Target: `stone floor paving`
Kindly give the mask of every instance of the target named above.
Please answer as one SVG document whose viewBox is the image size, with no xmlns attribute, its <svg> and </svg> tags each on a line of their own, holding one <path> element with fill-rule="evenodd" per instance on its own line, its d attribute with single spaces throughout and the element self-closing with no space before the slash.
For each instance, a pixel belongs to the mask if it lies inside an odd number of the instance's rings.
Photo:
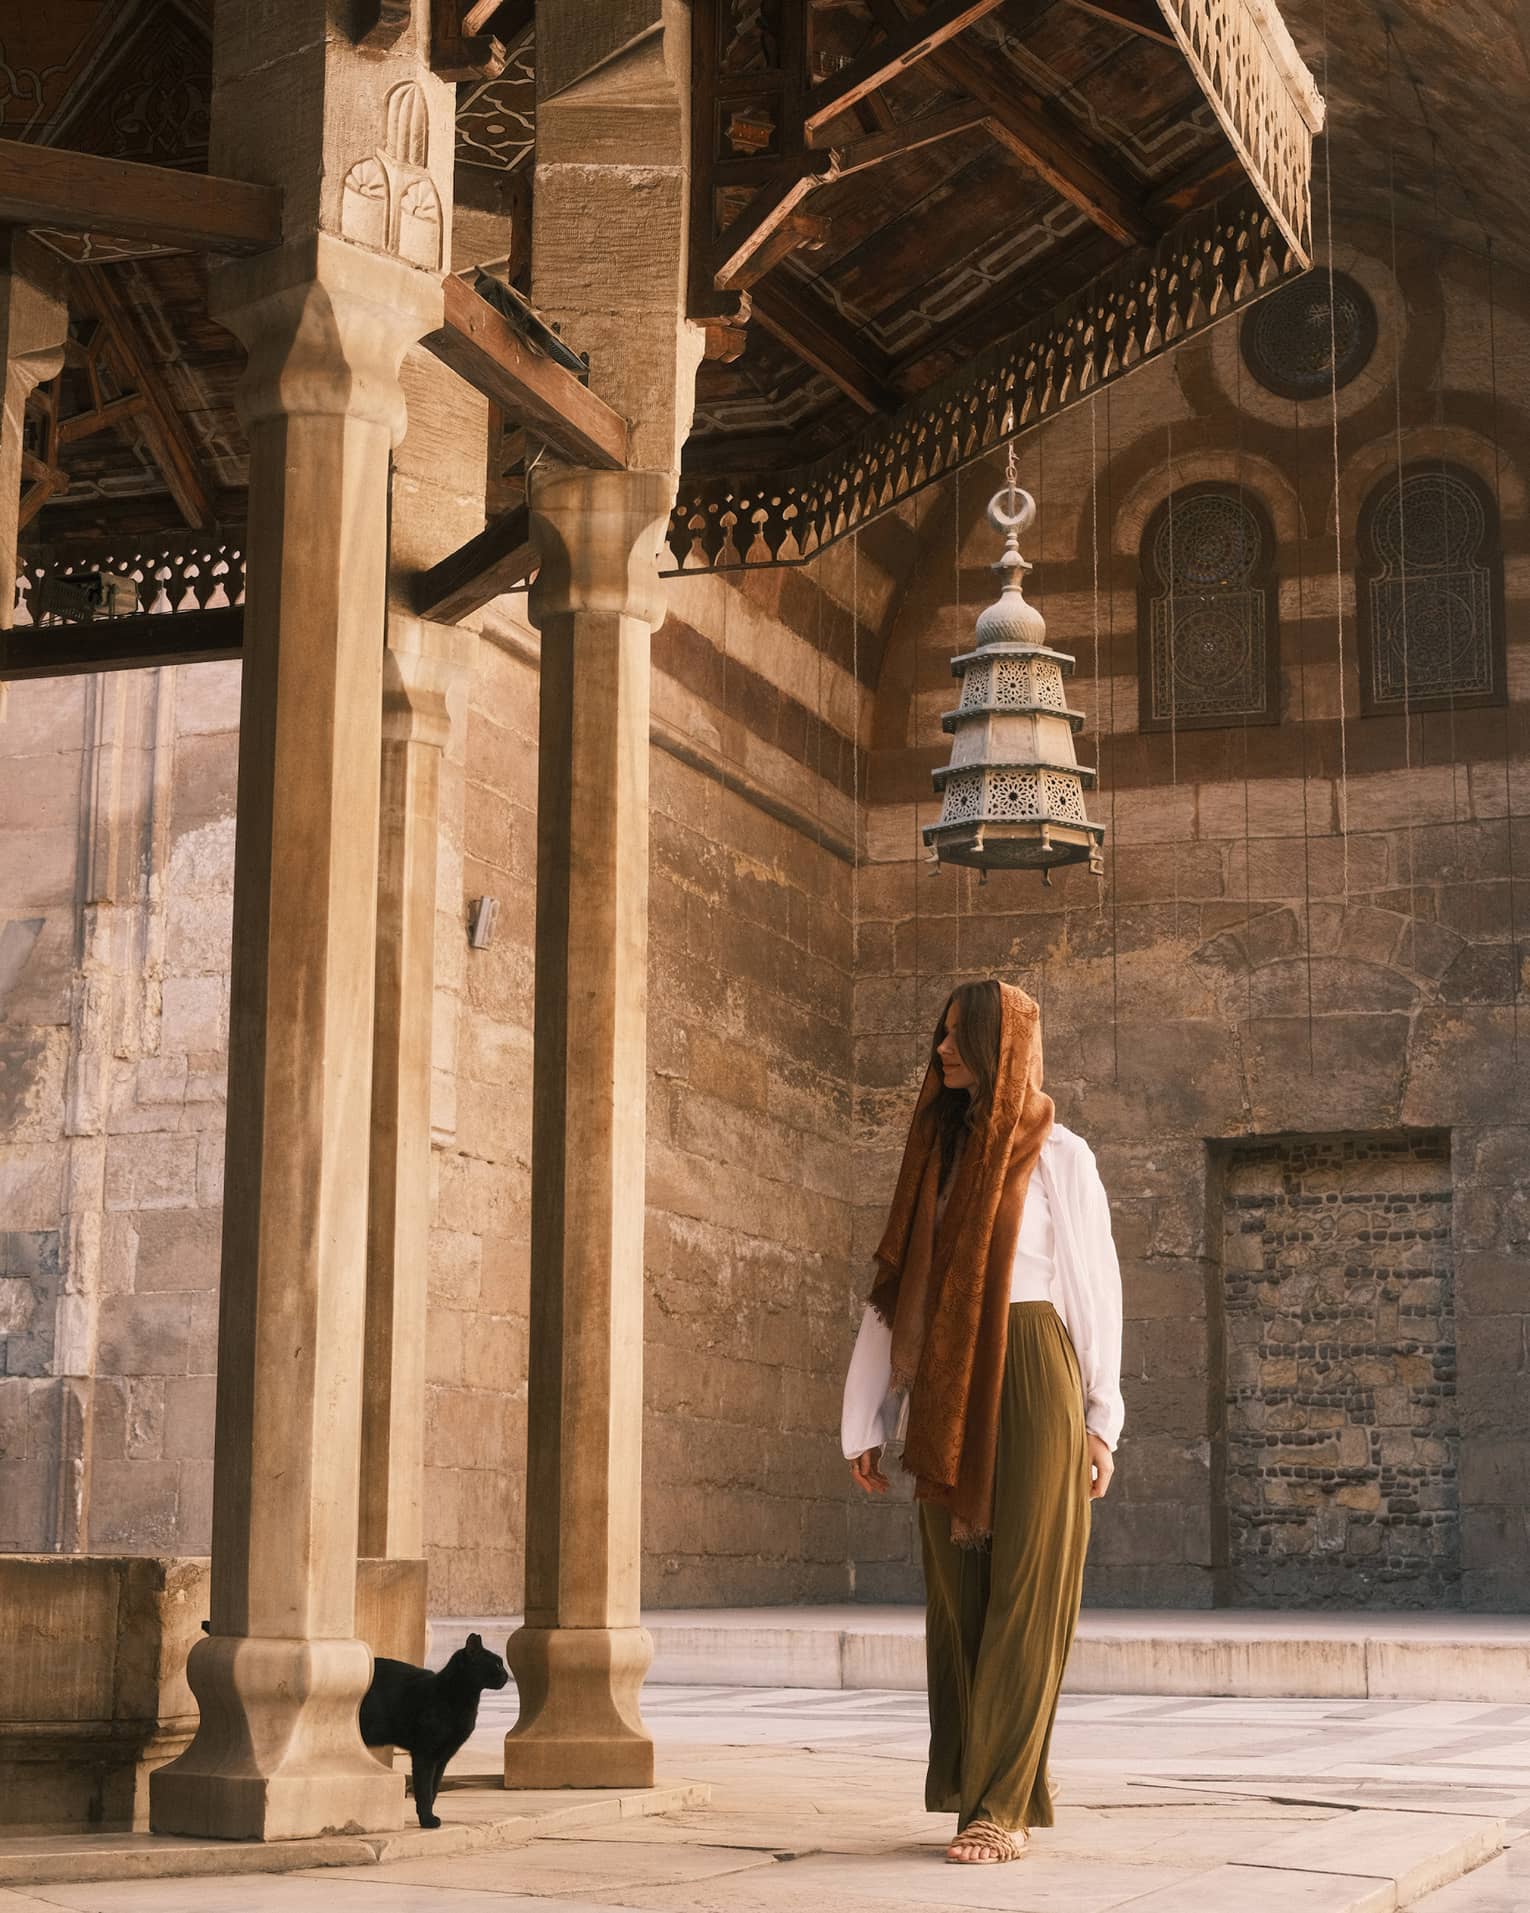
<svg viewBox="0 0 1530 1913">
<path fill-rule="evenodd" d="M 897 1913 L 916 1906 L 928 1913 L 1115 1913 L 1389 1913 L 1406 1904 L 1426 1913 L 1530 1913 L 1530 1707 L 1487 1703 L 1064 1696 L 1055 1743 L 1055 1775 L 1062 1789 L 1056 1828 L 1037 1833 L 1031 1854 L 1014 1866 L 960 1869 L 941 1860 L 951 1821 L 919 1810 L 926 1726 L 922 1701 L 907 1693 L 668 1687 L 644 1695 L 665 1778 L 707 1784 L 711 1802 L 664 1816 L 567 1827 L 506 1850 L 439 1855 L 425 1850 L 393 1863 L 256 1876 L 121 1880 L 0 1890 L 3 1913 L 484 1913 L 539 1904 L 571 1913 Z M 492 1695 L 439 1803 L 444 1822 L 480 1812 L 514 1702 Z"/>
</svg>

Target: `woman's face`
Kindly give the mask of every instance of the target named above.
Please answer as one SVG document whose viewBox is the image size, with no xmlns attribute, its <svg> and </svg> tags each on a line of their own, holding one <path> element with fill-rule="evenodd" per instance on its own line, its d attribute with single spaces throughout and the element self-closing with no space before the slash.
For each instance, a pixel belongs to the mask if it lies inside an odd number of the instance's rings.
<svg viewBox="0 0 1530 1913">
<path fill-rule="evenodd" d="M 942 1067 L 944 1086 L 949 1089 L 971 1090 L 976 1084 L 976 1077 L 961 1055 L 958 1038 L 959 1009 L 954 1000 L 947 1010 L 943 1037 L 936 1050 Z"/>
</svg>

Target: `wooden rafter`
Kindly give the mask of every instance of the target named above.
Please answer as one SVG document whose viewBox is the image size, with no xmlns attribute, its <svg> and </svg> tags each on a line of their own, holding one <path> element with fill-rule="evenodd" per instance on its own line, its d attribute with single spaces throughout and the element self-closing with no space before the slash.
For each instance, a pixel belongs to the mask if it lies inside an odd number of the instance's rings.
<svg viewBox="0 0 1530 1913">
<path fill-rule="evenodd" d="M 1155 0 L 1071 0 L 1078 9 L 1104 19 L 1140 35 L 1170 47 L 1175 45 L 1174 39 Z"/>
<path fill-rule="evenodd" d="M 450 275 L 444 280 L 444 324 L 420 341 L 475 388 L 563 456 L 581 465 L 610 470 L 626 466 L 628 435 L 626 421 L 563 366 L 533 349 L 499 312 L 461 279 Z"/>
<path fill-rule="evenodd" d="M 780 224 L 771 235 L 752 255 L 733 280 L 734 289 L 750 290 L 776 265 L 796 251 L 814 252 L 822 249 L 828 239 L 829 225 L 827 219 L 799 210 Z"/>
<path fill-rule="evenodd" d="M 282 196 L 277 188 L 8 140 L 0 140 L 0 223 L 99 234 L 197 250 L 237 254 L 262 251 L 280 244 Z"/>
<path fill-rule="evenodd" d="M 489 32 L 505 47 L 511 59 L 535 29 L 535 0 L 473 0 L 462 15 L 461 30 L 466 38 Z"/>
<path fill-rule="evenodd" d="M 904 19 L 898 28 L 885 30 L 881 40 L 813 91 L 805 118 L 805 130 L 810 138 L 854 104 L 942 47 L 979 19 L 996 9 L 1001 0 L 938 0 L 916 18 Z"/>
<path fill-rule="evenodd" d="M 946 82 L 983 106 L 995 138 L 1014 156 L 1049 182 L 1060 194 L 1124 244 L 1151 243 L 1159 234 L 1140 203 L 1135 183 L 1125 178 L 1114 160 L 1093 144 L 1057 106 L 1011 76 L 997 74 L 990 63 L 953 44 L 944 44 L 929 54 L 929 64 Z M 874 17 L 889 33 L 906 20 L 896 0 L 868 0 Z"/>
<path fill-rule="evenodd" d="M 59 439 L 62 444 L 72 443 L 103 431 L 126 424 L 138 417 L 146 410 L 147 401 L 142 393 L 135 393 L 110 401 L 97 403 L 92 409 L 74 414 L 59 422 Z"/>
<path fill-rule="evenodd" d="M 975 102 L 966 101 L 860 137 L 833 148 L 839 177 L 843 178 L 879 165 L 920 148 L 977 128 L 987 128 L 986 110 Z"/>
<path fill-rule="evenodd" d="M 439 78 L 452 81 L 496 79 L 503 73 L 509 61 L 509 50 L 501 40 L 490 33 L 465 31 L 463 0 L 430 0 L 430 69 Z M 481 10 L 475 6 L 468 11 L 476 16 Z"/>
<path fill-rule="evenodd" d="M 538 555 L 531 537 L 529 512 L 523 504 L 487 524 L 484 530 L 418 577 L 414 592 L 417 613 L 435 622 L 456 623 L 503 594 L 525 584 L 538 567 Z"/>
<path fill-rule="evenodd" d="M 733 291 L 749 282 L 751 262 L 800 204 L 833 170 L 832 155 L 824 154 L 820 168 L 759 189 L 715 244 L 712 284 L 719 291 Z"/>
<path fill-rule="evenodd" d="M 803 287 L 780 280 L 756 288 L 752 294 L 754 318 L 807 364 L 826 375 L 866 413 L 894 411 L 899 403 L 891 363 L 867 341 L 859 338 L 836 313 Z"/>
<path fill-rule="evenodd" d="M 27 485 L 20 502 L 17 530 L 24 529 L 51 498 L 68 490 L 70 480 L 58 463 L 60 435 L 59 415 L 60 379 L 56 377 L 34 391 L 31 401 L 32 410 L 41 414 L 43 421 L 43 452 L 40 456 L 24 451 L 21 458 L 22 475 Z"/>
<path fill-rule="evenodd" d="M 92 358 L 102 349 L 110 353 L 120 379 L 143 403 L 127 422 L 140 435 L 187 525 L 200 529 L 210 526 L 215 516 L 210 487 L 203 472 L 199 454 L 177 407 L 166 393 L 162 379 L 131 310 L 123 300 L 113 277 L 102 267 L 84 265 L 76 268 L 75 282 L 100 323 L 100 337 L 91 344 Z"/>
</svg>

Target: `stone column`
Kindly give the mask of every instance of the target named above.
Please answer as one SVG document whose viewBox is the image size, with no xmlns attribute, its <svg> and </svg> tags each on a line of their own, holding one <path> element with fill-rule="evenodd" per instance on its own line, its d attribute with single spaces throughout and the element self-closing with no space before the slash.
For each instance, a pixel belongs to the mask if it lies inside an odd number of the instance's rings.
<svg viewBox="0 0 1530 1913">
<path fill-rule="evenodd" d="M 639 1622 L 645 1155 L 649 692 L 649 634 L 664 612 L 655 554 L 674 491 L 668 474 L 537 472 L 532 483 L 533 523 L 542 565 L 529 605 L 541 635 L 535 1007 L 525 1623 L 509 1644 L 523 1711 L 505 1746 L 507 1786 L 645 1786 L 653 1781 L 653 1747 L 639 1716 L 638 1695 L 653 1649 Z"/>
<path fill-rule="evenodd" d="M 504 1748 L 507 1786 L 610 1786 L 651 1782 L 654 1753 L 637 1705 L 652 1646 L 639 1623 L 642 1396 L 650 631 L 665 615 L 657 560 L 689 417 L 703 335 L 685 319 L 689 138 L 689 10 L 677 0 L 641 0 L 621 9 L 540 9 L 533 296 L 590 358 L 592 387 L 630 422 L 629 472 L 604 474 L 536 464 L 529 499 L 542 566 L 529 603 L 542 637 L 539 788 L 525 1624 L 508 1647 L 523 1711 Z"/>
<path fill-rule="evenodd" d="M 383 668 L 383 728 L 366 1319 L 358 1547 L 362 1558 L 387 1558 L 394 1613 L 411 1644 L 389 1651 L 422 1662 L 427 1640 L 424 1496 L 425 1350 L 429 1252 L 432 1079 L 441 767 L 456 709 L 460 720 L 477 652 L 477 631 L 422 618 L 412 609 L 418 575 L 478 532 L 483 526 L 488 405 L 422 347 L 407 355 L 402 374 L 411 427 L 394 454 L 391 507 L 391 590 Z"/>
<path fill-rule="evenodd" d="M 398 370 L 405 349 L 441 315 L 439 284 L 396 261 L 321 235 L 219 274 L 219 316 L 246 341 L 250 357 L 240 400 L 251 448 L 213 1521 L 211 1631 L 188 1663 L 202 1723 L 187 1754 L 152 1777 L 151 1820 L 156 1831 L 274 1839 L 402 1824 L 402 1781 L 363 1749 L 355 1722 L 371 1661 L 354 1628 L 371 1064 L 389 451 L 405 424 Z"/>
<path fill-rule="evenodd" d="M 0 630 L 11 628 L 14 614 L 25 407 L 28 396 L 38 384 L 54 377 L 62 367 L 68 321 L 63 262 L 26 234 L 14 229 L 0 230 L 0 361 L 4 382 L 0 400 Z"/>
<path fill-rule="evenodd" d="M 383 715 L 374 1044 L 359 1530 L 359 1554 L 407 1562 L 422 1561 L 426 1322 L 429 1254 L 432 1040 L 434 1002 L 440 764 L 450 733 L 449 695 L 469 677 L 477 634 L 393 611 L 383 661 Z M 417 1656 L 424 1655 L 424 1608 L 420 1606 Z"/>
<path fill-rule="evenodd" d="M 406 425 L 400 365 L 407 348 L 441 321 L 440 269 L 449 251 L 453 90 L 428 73 L 422 0 L 386 54 L 355 47 L 330 0 L 265 0 L 216 9 L 211 169 L 282 188 L 283 244 L 271 253 L 215 270 L 210 309 L 248 348 L 240 401 L 250 456 L 212 1550 L 211 1631 L 187 1664 L 202 1719 L 189 1750 L 151 1779 L 151 1824 L 158 1831 L 264 1840 L 401 1825 L 403 1781 L 364 1751 L 355 1721 L 371 1658 L 354 1630 L 358 1517 L 390 454 Z"/>
</svg>

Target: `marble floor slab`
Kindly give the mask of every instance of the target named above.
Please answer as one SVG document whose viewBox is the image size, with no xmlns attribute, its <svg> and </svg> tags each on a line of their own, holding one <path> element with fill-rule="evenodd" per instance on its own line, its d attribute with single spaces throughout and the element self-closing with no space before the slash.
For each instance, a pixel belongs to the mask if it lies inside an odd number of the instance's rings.
<svg viewBox="0 0 1530 1913">
<path fill-rule="evenodd" d="M 1006 1867 L 952 1867 L 943 1857 L 952 1822 L 922 1809 L 925 1714 L 919 1696 L 870 1690 L 724 1689 L 650 1687 L 643 1706 L 659 1747 L 661 1778 L 706 1789 L 706 1803 L 653 1817 L 548 1825 L 485 1851 L 444 1851 L 425 1836 L 384 1864 L 327 1865 L 280 1875 L 53 1883 L 0 1890 L 1 1913 L 519 1913 L 904 1913 L 1245 1913 L 1391 1913 L 1410 1903 L 1425 1913 L 1530 1913 L 1530 1706 L 1459 1702 L 1065 1695 L 1053 1747 L 1060 1798 L 1056 1827 L 1037 1831 L 1029 1856 Z M 492 1785 L 514 1697 L 492 1695 L 440 1801 L 444 1832 L 484 1825 L 507 1801 Z"/>
</svg>

